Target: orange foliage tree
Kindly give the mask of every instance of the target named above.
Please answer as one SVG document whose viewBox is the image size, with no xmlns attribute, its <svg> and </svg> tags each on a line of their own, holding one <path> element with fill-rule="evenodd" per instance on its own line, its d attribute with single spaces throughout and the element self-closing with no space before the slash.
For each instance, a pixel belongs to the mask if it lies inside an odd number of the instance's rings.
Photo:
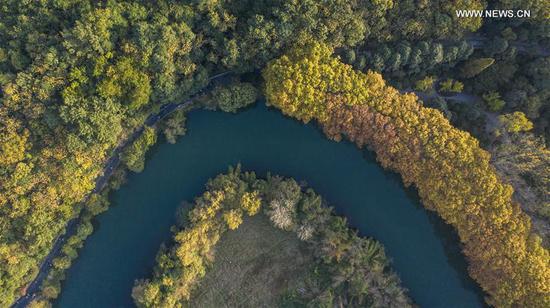
<svg viewBox="0 0 550 308">
<path fill-rule="evenodd" d="M 263 72 L 267 101 L 287 115 L 306 122 L 313 119 L 318 121 L 329 138 L 338 141 L 345 137 L 362 147 L 367 146 L 377 154 L 377 160 L 385 167 L 400 173 L 405 185 L 415 185 L 426 208 L 435 211 L 448 223 L 456 228 L 464 247 L 463 251 L 469 263 L 469 273 L 489 295 L 486 302 L 497 307 L 550 307 L 550 254 L 541 245 L 540 238 L 530 232 L 530 220 L 512 200 L 513 189 L 500 181 L 494 169 L 489 163 L 490 155 L 479 147 L 478 141 L 467 133 L 453 127 L 438 110 L 424 107 L 414 94 L 401 94 L 395 89 L 386 85 L 381 75 L 373 72 L 362 73 L 332 57 L 333 49 L 322 44 L 313 43 L 292 50 L 287 54 L 271 62 Z"/>
</svg>

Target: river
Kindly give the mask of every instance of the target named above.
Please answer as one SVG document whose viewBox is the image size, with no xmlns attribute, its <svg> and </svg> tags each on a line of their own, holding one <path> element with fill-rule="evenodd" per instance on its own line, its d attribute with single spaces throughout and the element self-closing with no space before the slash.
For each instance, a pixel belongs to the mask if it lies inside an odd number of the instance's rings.
<svg viewBox="0 0 550 308">
<path fill-rule="evenodd" d="M 160 244 L 171 238 L 170 226 L 175 222 L 174 214 L 182 200 L 190 200 L 202 193 L 207 179 L 227 170 L 228 165 L 242 164 L 243 170 L 253 170 L 263 177 L 268 171 L 306 182 L 334 206 L 337 213 L 347 217 L 350 225 L 358 230 L 361 235 L 371 236 L 382 242 L 396 270 L 414 301 L 422 307 L 483 307 L 482 292 L 468 276 L 455 233 L 434 214 L 423 209 L 413 189 L 405 189 L 397 175 L 383 170 L 375 161 L 371 153 L 359 151 L 353 144 L 331 142 L 312 124 L 306 125 L 283 116 L 277 111 L 266 108 L 262 101 L 255 106 L 235 115 L 201 110 L 191 112 L 188 116 L 186 136 L 181 137 L 175 145 L 160 142 L 148 154 L 145 170 L 139 174 L 131 174 L 122 188 L 111 195 L 111 208 L 95 220 L 95 231 L 87 240 L 77 259 L 67 273 L 62 292 L 53 307 L 132 307 L 131 290 L 135 279 L 146 277 L 150 274 Z"/>
</svg>

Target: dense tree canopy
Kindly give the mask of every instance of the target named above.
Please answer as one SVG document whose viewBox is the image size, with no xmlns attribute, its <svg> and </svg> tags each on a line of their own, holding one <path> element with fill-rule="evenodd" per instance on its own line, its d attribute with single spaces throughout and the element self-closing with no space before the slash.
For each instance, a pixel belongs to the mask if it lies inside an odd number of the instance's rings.
<svg viewBox="0 0 550 308">
<path fill-rule="evenodd" d="M 252 84 L 248 83 L 234 82 L 234 83 L 217 87 L 212 91 L 211 100 L 211 104 L 217 107 L 224 112 L 235 112 L 239 109 L 255 102 L 258 96 L 258 92 Z"/>
<path fill-rule="evenodd" d="M 38 265 L 56 236 L 62 231 L 66 221 L 78 212 L 77 205 L 93 187 L 106 157 L 115 146 L 161 104 L 182 99 L 203 83 L 205 68 L 193 62 L 192 49 L 198 46 L 191 28 L 191 20 L 181 19 L 184 5 L 175 10 L 162 3 L 153 11 L 142 4 L 111 1 L 104 3 L 92 1 L 5 1 L 0 8 L 0 87 L 0 223 L 2 231 L 0 235 L 0 306 L 8 305 L 22 291 L 24 286 L 36 273 Z"/>
<path fill-rule="evenodd" d="M 513 142 L 499 145 L 492 159 L 494 165 L 501 173 L 507 176 L 516 187 L 528 187 L 528 189 L 523 189 L 517 190 L 519 200 L 526 206 L 526 210 L 535 214 L 531 217 L 546 219 L 550 219 L 550 151 L 546 146 L 544 141 L 541 137 L 536 138 L 532 135 L 527 134 L 517 135 L 510 136 Z M 546 243 L 546 247 L 550 246 L 550 230 L 544 229 L 545 225 L 533 224 L 544 237 L 542 238 Z"/>
<path fill-rule="evenodd" d="M 381 44 L 373 44 L 373 42 L 365 41 L 365 44 L 351 50 L 348 54 L 344 55 L 344 60 L 359 69 L 369 68 L 382 73 L 386 76 L 391 77 L 405 78 L 411 75 L 423 73 L 437 68 L 439 69 L 453 67 L 458 63 L 468 58 L 473 53 L 473 47 L 464 40 L 446 43 L 437 42 L 430 40 L 424 40 L 415 42 L 411 42 L 406 40 L 401 40 L 397 42 Z"/>
<path fill-rule="evenodd" d="M 207 77 L 217 72 L 231 70 L 242 71 L 261 67 L 290 42 L 311 36 L 339 46 L 357 43 L 365 38 L 368 9 L 378 5 L 364 5 L 363 1 L 230 1 L 88 1 L 22 1 L 6 0 L 0 7 L 0 180 L 0 288 L 0 305 L 11 303 L 35 275 L 40 262 L 68 219 L 78 214 L 77 204 L 91 190 L 109 152 L 163 104 L 181 101 L 204 85 Z M 148 140 L 138 140 L 122 157 L 131 169 L 140 170 L 143 166 L 143 152 L 153 139 L 148 133 Z M 183 133 L 180 125 L 181 119 L 172 118 L 170 126 L 161 128 L 170 140 Z M 251 89 L 244 87 L 243 95 L 251 97 Z"/>
<path fill-rule="evenodd" d="M 483 47 L 476 51 L 471 59 L 462 64 L 460 74 L 456 75 L 464 82 L 466 91 L 480 97 L 490 95 L 489 98 L 499 98 L 494 100 L 489 99 L 490 111 L 502 114 L 519 111 L 524 113 L 534 125 L 534 133 L 544 137 L 550 145 L 550 98 L 550 59 L 549 55 L 550 47 L 550 19 L 526 18 L 520 19 L 515 23 L 492 20 L 484 27 L 483 32 L 487 39 L 483 40 Z M 525 4 L 525 7 L 531 7 L 534 14 L 533 6 L 539 5 L 547 8 L 537 11 L 548 11 L 546 3 L 534 1 Z M 509 3 L 514 7 L 518 7 L 518 3 L 511 1 L 503 1 Z"/>
<path fill-rule="evenodd" d="M 317 120 L 331 139 L 340 140 L 343 134 L 360 147 L 367 146 L 376 152 L 378 161 L 384 166 L 400 173 L 405 184 L 416 186 L 425 207 L 435 211 L 447 222 L 455 227 L 464 245 L 464 253 L 468 260 L 470 274 L 490 296 L 488 302 L 493 305 L 506 307 L 511 306 L 547 307 L 550 303 L 550 289 L 549 251 L 542 248 L 540 238 L 531 233 L 530 220 L 512 199 L 512 188 L 500 181 L 494 169 L 489 163 L 489 154 L 480 148 L 477 140 L 466 133 L 452 127 L 439 111 L 422 106 L 413 94 L 402 95 L 397 90 L 386 85 L 380 75 L 369 71 L 365 74 L 355 71 L 332 56 L 332 49 L 322 44 L 315 43 L 294 49 L 269 65 L 263 72 L 266 83 L 266 96 L 269 104 L 281 109 L 283 113 L 306 122 Z"/>
<path fill-rule="evenodd" d="M 36 275 L 39 264 L 49 250 L 55 238 L 62 233 L 67 220 L 79 214 L 79 203 L 92 189 L 111 151 L 142 125 L 144 121 L 162 105 L 182 101 L 203 87 L 208 77 L 224 71 L 244 72 L 263 68 L 268 61 L 278 56 L 290 46 L 313 38 L 347 52 L 357 67 L 370 65 L 403 77 L 438 65 L 451 66 L 469 56 L 472 47 L 462 42 L 445 45 L 435 40 L 453 40 L 481 26 L 481 19 L 457 19 L 453 10 L 484 8 L 483 1 L 305 0 L 265 0 L 135 1 L 49 0 L 37 1 L 3 0 L 0 7 L 0 166 L 0 306 L 8 305 L 25 291 L 25 287 Z M 528 59 L 525 71 L 515 75 L 516 63 L 509 61 L 492 65 L 477 75 L 471 88 L 481 87 L 480 93 L 509 88 L 502 96 L 532 119 L 538 132 L 550 129 L 545 117 L 549 93 L 547 89 L 548 59 Z M 170 142 L 183 132 L 181 115 L 174 115 L 162 129 Z M 505 31 L 507 38 L 544 34 L 544 27 L 528 22 L 530 26 L 517 33 Z M 327 108 L 315 105 L 311 93 L 299 93 L 307 100 L 313 111 L 295 111 L 313 116 Z M 143 153 L 134 157 L 127 151 L 123 160 L 136 170 L 141 169 Z M 539 16 L 544 15 L 544 5 L 532 0 L 528 5 Z M 488 52 L 498 55 L 506 44 L 497 41 Z M 366 48 L 381 42 L 386 43 L 370 53 Z M 518 6 L 517 1 L 500 1 L 504 5 Z M 240 94 L 251 98 L 250 88 Z M 135 150 L 148 148 L 133 144 Z M 405 37 L 408 42 L 395 43 Z"/>
</svg>

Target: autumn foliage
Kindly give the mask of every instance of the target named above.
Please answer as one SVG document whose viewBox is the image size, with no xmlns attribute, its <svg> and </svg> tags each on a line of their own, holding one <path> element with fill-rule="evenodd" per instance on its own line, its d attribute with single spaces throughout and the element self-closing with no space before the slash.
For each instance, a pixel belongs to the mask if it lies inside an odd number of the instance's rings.
<svg viewBox="0 0 550 308">
<path fill-rule="evenodd" d="M 235 168 L 230 167 L 227 174 L 221 174 L 208 181 L 205 192 L 194 201 L 194 206 L 188 213 L 188 218 L 173 226 L 174 236 L 170 246 L 161 246 L 151 278 L 136 280 L 132 296 L 137 307 L 203 307 L 197 299 L 205 292 L 228 294 L 219 298 L 239 303 L 238 307 L 272 307 L 269 298 L 278 298 L 279 307 L 340 307 L 344 302 L 346 307 L 394 307 L 405 308 L 413 306 L 397 275 L 392 271 L 382 245 L 373 239 L 359 236 L 356 231 L 348 228 L 346 219 L 335 215 L 330 207 L 313 190 L 302 187 L 293 179 L 269 175 L 265 180 L 257 178 L 254 172 L 242 172 L 239 166 Z M 232 256 L 224 253 L 220 245 L 227 233 L 240 227 L 248 218 L 255 215 L 265 215 L 266 221 L 270 221 L 275 230 L 289 232 L 292 238 L 302 241 L 308 248 L 303 252 L 311 255 L 310 264 L 305 266 L 307 270 L 293 274 L 296 278 L 308 282 L 298 284 L 298 288 L 286 282 L 274 285 L 258 273 L 264 271 L 278 276 L 268 260 L 280 263 L 277 247 L 261 253 L 258 247 L 243 248 L 258 245 L 245 238 L 239 239 L 238 253 Z M 259 297 L 253 303 L 229 290 L 214 289 L 220 285 L 211 286 L 207 280 L 225 280 L 217 275 L 231 276 L 240 271 L 237 280 L 246 279 L 248 283 L 234 282 L 249 293 L 248 284 L 266 283 L 269 294 L 253 291 L 246 297 Z M 235 264 L 229 267 L 221 267 L 222 272 L 208 278 L 207 273 L 215 268 L 216 259 L 225 262 L 232 257 L 247 260 L 254 264 L 255 260 L 261 259 L 262 264 L 253 266 L 253 271 Z M 274 233 L 278 241 L 289 241 L 288 237 L 280 237 L 282 233 Z M 249 229 L 255 238 L 266 235 Z M 301 253 L 293 252 L 292 256 L 299 258 Z M 232 307 L 226 300 L 223 307 Z M 216 307 L 210 301 L 207 307 Z M 254 251 L 240 252 L 241 249 Z M 275 264 L 284 267 L 288 264 Z"/>
<path fill-rule="evenodd" d="M 478 141 L 467 133 L 453 127 L 438 110 L 424 107 L 414 94 L 401 94 L 395 89 L 386 85 L 380 74 L 372 72 L 362 73 L 332 57 L 332 49 L 318 43 L 292 50 L 280 58 L 271 62 L 263 73 L 266 84 L 267 103 L 280 109 L 286 115 L 308 122 L 313 119 L 318 121 L 329 138 L 338 141 L 345 137 L 357 144 L 360 148 L 367 146 L 377 154 L 377 160 L 385 167 L 400 173 L 405 185 L 415 185 L 426 208 L 435 211 L 448 223 L 456 228 L 464 247 L 463 251 L 469 263 L 469 273 L 488 294 L 487 303 L 500 307 L 550 307 L 550 254 L 540 245 L 540 239 L 531 233 L 530 220 L 512 200 L 512 187 L 500 181 L 494 169 L 489 163 L 490 155 L 479 147 Z"/>
</svg>

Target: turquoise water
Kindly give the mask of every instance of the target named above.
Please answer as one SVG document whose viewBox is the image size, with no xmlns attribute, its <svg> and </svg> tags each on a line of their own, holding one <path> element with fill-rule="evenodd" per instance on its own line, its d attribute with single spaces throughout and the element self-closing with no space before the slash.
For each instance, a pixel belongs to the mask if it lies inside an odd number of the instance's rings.
<svg viewBox="0 0 550 308">
<path fill-rule="evenodd" d="M 467 275 L 465 262 L 460 250 L 456 236 L 437 216 L 423 209 L 413 189 L 405 189 L 397 175 L 384 171 L 375 161 L 370 153 L 363 153 L 350 143 L 337 143 L 327 140 L 321 132 L 312 125 L 304 125 L 258 103 L 255 107 L 235 115 L 204 111 L 195 111 L 189 114 L 187 124 L 188 132 L 176 145 L 160 144 L 149 153 L 145 169 L 142 173 L 130 175 L 126 184 L 111 196 L 112 207 L 97 218 L 95 232 L 90 236 L 76 261 L 69 271 L 56 307 L 132 307 L 131 290 L 135 279 L 146 277 L 150 274 L 159 245 L 170 238 L 170 226 L 175 222 L 174 213 L 182 200 L 191 200 L 202 192 L 207 179 L 227 170 L 227 166 L 241 163 L 244 170 L 255 170 L 260 176 L 270 172 L 305 181 L 333 205 L 338 213 L 347 217 L 350 224 L 363 235 L 372 236 L 382 242 L 393 261 L 393 267 L 399 275 L 413 300 L 422 307 L 482 307 L 482 295 L 479 289 Z"/>
</svg>

